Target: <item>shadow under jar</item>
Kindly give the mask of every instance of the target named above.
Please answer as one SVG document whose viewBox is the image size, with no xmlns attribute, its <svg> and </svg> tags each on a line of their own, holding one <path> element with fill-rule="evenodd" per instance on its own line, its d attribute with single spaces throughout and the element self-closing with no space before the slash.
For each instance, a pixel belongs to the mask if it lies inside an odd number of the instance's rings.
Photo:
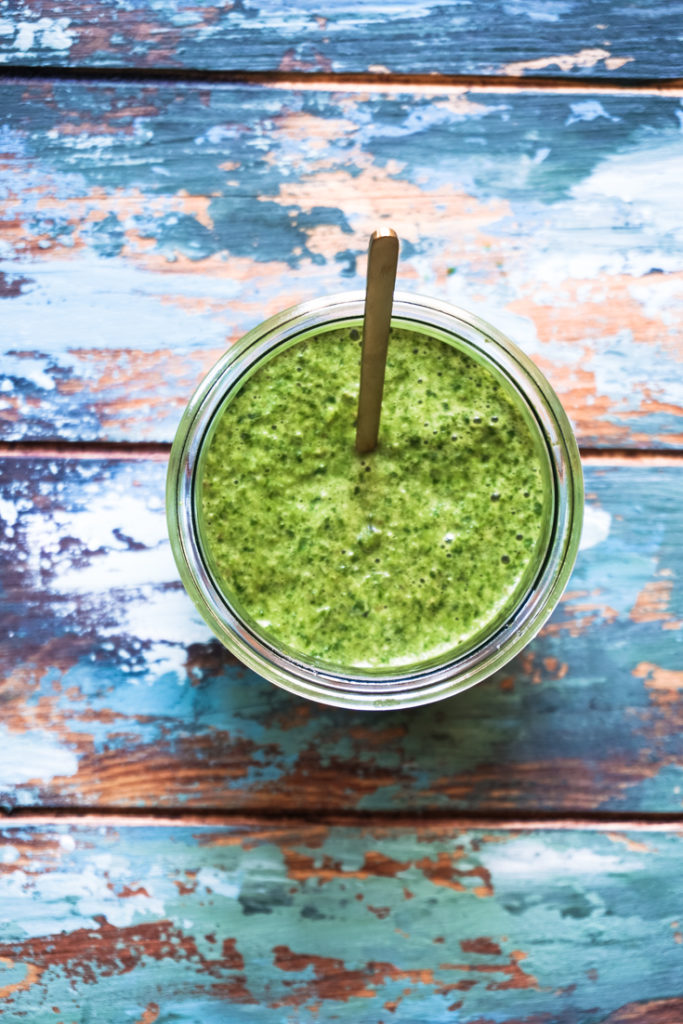
<svg viewBox="0 0 683 1024">
<path fill-rule="evenodd" d="M 422 296 L 395 294 L 378 448 L 361 456 L 354 447 L 364 295 L 350 292 L 295 306 L 258 325 L 229 350 L 200 384 L 183 415 L 172 449 L 167 480 L 167 515 L 172 549 L 185 587 L 213 632 L 242 662 L 267 679 L 302 697 L 337 706 L 384 710 L 421 705 L 453 695 L 500 669 L 533 638 L 556 606 L 573 569 L 582 527 L 583 486 L 578 447 L 558 398 L 536 366 L 504 335 L 471 313 Z"/>
</svg>

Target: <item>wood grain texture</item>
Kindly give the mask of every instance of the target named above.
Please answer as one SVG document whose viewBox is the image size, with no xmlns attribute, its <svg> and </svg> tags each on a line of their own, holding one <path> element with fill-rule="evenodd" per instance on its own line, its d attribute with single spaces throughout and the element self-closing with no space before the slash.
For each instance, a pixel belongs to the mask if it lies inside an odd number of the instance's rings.
<svg viewBox="0 0 683 1024">
<path fill-rule="evenodd" d="M 656 0 L 644 5 L 603 0 L 576 0 L 570 3 L 542 0 L 511 3 L 501 0 L 483 0 L 472 6 L 449 0 L 397 3 L 386 0 L 317 3 L 310 0 L 248 0 L 244 2 L 198 6 L 186 0 L 64 0 L 58 5 L 40 0 L 1 0 L 0 62 L 24 66 L 166 68 L 236 71 L 371 72 L 465 74 L 553 74 L 661 78 L 680 75 L 680 2 Z"/>
<path fill-rule="evenodd" d="M 680 99 L 670 97 L 533 94 L 359 92 L 43 81 L 8 84 L 0 96 L 4 143 L 0 174 L 3 245 L 0 262 L 0 321 L 3 350 L 0 413 L 4 439 L 33 439 L 169 441 L 194 384 L 231 341 L 275 311 L 310 297 L 363 286 L 368 235 L 379 224 L 392 223 L 403 242 L 398 286 L 474 309 L 514 338 L 536 360 L 559 392 L 584 445 L 653 447 L 681 445 L 683 284 L 680 218 L 676 216 L 683 159 Z"/>
<path fill-rule="evenodd" d="M 415 1021 L 514 1024 L 676 1024 L 683 1012 L 683 954 L 680 899 L 672 895 L 679 883 L 683 836 L 676 832 L 505 831 L 463 830 L 447 826 L 404 829 L 278 825 L 139 827 L 104 824 L 11 825 L 2 829 L 0 976 L 0 1007 L 10 1020 L 42 1024 L 88 1020 L 210 1022 L 277 1024 L 334 1021 L 374 1024 Z"/>
<path fill-rule="evenodd" d="M 683 513 L 680 466 L 587 466 L 584 547 L 562 603 L 527 651 L 489 680 L 448 701 L 420 709 L 375 714 L 322 707 L 284 693 L 242 667 L 210 635 L 182 589 L 168 548 L 163 510 L 164 464 L 157 462 L 7 459 L 2 461 L 1 617 L 7 631 L 0 650 L 0 801 L 6 806 L 194 807 L 279 813 L 305 811 L 443 811 L 680 813 L 683 802 Z"/>
</svg>

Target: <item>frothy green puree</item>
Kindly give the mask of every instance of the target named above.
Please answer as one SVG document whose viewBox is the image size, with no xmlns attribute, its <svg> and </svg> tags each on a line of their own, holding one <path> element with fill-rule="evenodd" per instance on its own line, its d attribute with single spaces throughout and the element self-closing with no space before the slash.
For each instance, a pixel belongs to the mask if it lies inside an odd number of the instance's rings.
<svg viewBox="0 0 683 1024">
<path fill-rule="evenodd" d="M 222 410 L 204 464 L 201 497 L 205 556 L 221 590 L 267 637 L 304 655 L 346 667 L 387 667 L 421 662 L 466 644 L 508 609 L 527 579 L 549 512 L 550 496 L 539 443 L 520 410 L 520 402 L 493 372 L 445 342 L 392 327 L 378 448 L 360 457 L 354 447 L 360 352 L 359 331 L 348 327 L 321 333 L 280 353 L 256 371 Z"/>
</svg>

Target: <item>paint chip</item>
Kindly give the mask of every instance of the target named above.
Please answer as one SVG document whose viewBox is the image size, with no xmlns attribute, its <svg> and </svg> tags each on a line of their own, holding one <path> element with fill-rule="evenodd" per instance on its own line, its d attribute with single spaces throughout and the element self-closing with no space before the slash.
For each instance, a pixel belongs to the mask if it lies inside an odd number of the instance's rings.
<svg viewBox="0 0 683 1024">
<path fill-rule="evenodd" d="M 584 509 L 584 518 L 581 539 L 579 547 L 580 551 L 586 550 L 595 546 L 607 539 L 610 530 L 612 518 L 611 514 L 604 509 L 591 505 L 586 505 Z"/>
</svg>

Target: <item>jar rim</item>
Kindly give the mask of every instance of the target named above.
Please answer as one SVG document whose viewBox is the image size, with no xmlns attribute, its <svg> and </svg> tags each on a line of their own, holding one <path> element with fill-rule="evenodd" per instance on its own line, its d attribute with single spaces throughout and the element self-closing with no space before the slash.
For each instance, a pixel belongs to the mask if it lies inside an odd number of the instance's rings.
<svg viewBox="0 0 683 1024">
<path fill-rule="evenodd" d="M 542 563 L 531 585 L 499 629 L 453 657 L 453 651 L 422 668 L 373 673 L 324 667 L 314 660 L 288 654 L 246 624 L 217 587 L 203 560 L 198 536 L 194 485 L 202 446 L 217 410 L 249 372 L 277 348 L 293 341 L 307 330 L 320 330 L 363 317 L 364 292 L 340 293 L 292 306 L 256 326 L 231 347 L 200 382 L 183 415 L 172 447 L 167 478 L 167 517 L 172 549 L 183 583 L 202 616 L 221 642 L 258 674 L 293 693 L 328 705 L 379 710 L 415 706 L 439 700 L 472 686 L 504 665 L 532 639 L 552 612 L 566 586 L 578 552 L 583 508 L 583 481 L 578 448 L 569 421 L 555 392 L 537 366 L 505 335 L 473 313 L 430 297 L 404 292 L 395 292 L 392 321 L 402 326 L 436 330 L 459 340 L 463 352 L 478 353 L 505 375 L 532 412 L 547 449 L 553 479 L 555 518 Z"/>
</svg>

